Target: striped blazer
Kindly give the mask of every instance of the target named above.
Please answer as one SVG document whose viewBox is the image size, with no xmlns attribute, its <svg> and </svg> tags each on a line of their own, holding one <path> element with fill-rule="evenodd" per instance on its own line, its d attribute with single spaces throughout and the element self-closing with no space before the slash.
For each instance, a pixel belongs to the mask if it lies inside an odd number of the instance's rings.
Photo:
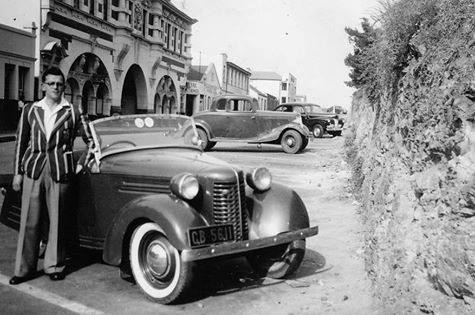
<svg viewBox="0 0 475 315">
<path fill-rule="evenodd" d="M 68 103 L 59 110 L 49 139 L 46 138 L 46 132 L 44 124 L 44 109 L 35 102 L 24 106 L 19 123 L 17 131 L 17 139 L 15 148 L 14 171 L 15 175 L 20 174 L 24 174 L 33 179 L 38 179 L 45 164 L 49 163 L 52 179 L 57 182 L 64 182 L 69 180 L 75 171 L 75 167 L 73 157 L 73 146 L 75 138 L 81 127 L 84 141 L 88 143 L 90 139 L 85 119 L 80 114 L 79 110 Z"/>
</svg>

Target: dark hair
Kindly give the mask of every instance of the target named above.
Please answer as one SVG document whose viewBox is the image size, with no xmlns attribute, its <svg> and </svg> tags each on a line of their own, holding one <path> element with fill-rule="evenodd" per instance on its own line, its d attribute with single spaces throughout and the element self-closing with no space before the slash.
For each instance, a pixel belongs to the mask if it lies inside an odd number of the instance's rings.
<svg viewBox="0 0 475 315">
<path fill-rule="evenodd" d="M 46 76 L 48 75 L 61 76 L 63 80 L 63 83 L 65 83 L 65 79 L 64 75 L 61 70 L 57 67 L 50 67 L 45 71 L 43 72 L 42 77 L 42 82 L 45 82 L 46 80 Z"/>
</svg>

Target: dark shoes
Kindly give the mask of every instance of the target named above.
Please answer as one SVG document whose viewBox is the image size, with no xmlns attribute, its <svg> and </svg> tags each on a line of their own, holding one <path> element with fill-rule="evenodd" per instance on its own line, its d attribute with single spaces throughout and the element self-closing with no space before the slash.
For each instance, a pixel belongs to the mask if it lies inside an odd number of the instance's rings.
<svg viewBox="0 0 475 315">
<path fill-rule="evenodd" d="M 21 283 L 25 282 L 33 278 L 30 276 L 18 277 L 20 276 L 14 276 L 9 280 L 9 284 L 12 285 L 17 285 Z"/>
<path fill-rule="evenodd" d="M 65 273 L 63 272 L 57 272 L 49 274 L 49 276 L 50 280 L 54 281 L 58 281 L 66 279 L 65 278 Z"/>
<path fill-rule="evenodd" d="M 10 279 L 9 282 L 10 285 L 17 285 L 21 283 L 25 282 L 34 278 L 36 276 L 30 275 L 26 276 L 20 277 L 19 276 L 15 276 Z M 57 281 L 64 280 L 65 278 L 65 273 L 63 272 L 56 272 L 54 273 L 48 274 L 49 278 L 53 281 Z"/>
</svg>

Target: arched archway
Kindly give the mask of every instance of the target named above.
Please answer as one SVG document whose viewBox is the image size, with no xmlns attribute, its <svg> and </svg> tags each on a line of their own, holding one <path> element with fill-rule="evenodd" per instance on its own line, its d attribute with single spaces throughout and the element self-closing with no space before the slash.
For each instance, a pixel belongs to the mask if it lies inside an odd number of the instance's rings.
<svg viewBox="0 0 475 315">
<path fill-rule="evenodd" d="M 68 78 L 66 81 L 65 92 L 64 91 L 65 97 L 69 102 L 77 107 L 80 104 L 77 104 L 78 101 L 78 97 L 80 93 L 79 89 L 79 85 L 76 79 L 72 78 Z"/>
<path fill-rule="evenodd" d="M 158 93 L 156 93 L 154 99 L 154 107 L 155 113 L 161 113 L 161 108 L 162 108 L 161 106 L 160 97 Z"/>
<path fill-rule="evenodd" d="M 86 81 L 83 87 L 82 94 L 82 102 L 83 110 L 87 113 L 91 115 L 96 115 L 95 108 L 95 96 L 93 84 L 89 81 Z"/>
<path fill-rule="evenodd" d="M 169 112 L 170 114 L 175 113 L 177 113 L 176 100 L 174 96 L 171 96 L 169 100 Z"/>
<path fill-rule="evenodd" d="M 135 114 L 139 107 L 146 109 L 147 105 L 147 89 L 146 84 L 145 77 L 142 70 L 139 65 L 133 64 L 129 69 L 125 77 L 123 86 L 122 90 L 121 103 L 121 108 L 122 114 Z"/>
<path fill-rule="evenodd" d="M 81 104 L 84 111 L 93 116 L 97 114 L 102 115 L 109 115 L 110 100 L 112 97 L 112 92 L 109 75 L 105 66 L 101 59 L 97 55 L 90 53 L 83 53 L 76 58 L 72 64 L 67 76 L 67 83 L 71 82 L 76 82 L 78 88 L 77 94 L 72 93 L 72 103 L 77 106 Z M 107 102 L 108 107 L 103 106 L 101 111 L 97 113 L 96 102 L 96 96 L 97 98 L 96 89 L 100 98 L 109 102 Z M 82 93 L 79 89 L 79 85 L 77 82 L 85 82 L 83 86 Z"/>
<path fill-rule="evenodd" d="M 161 113 L 169 113 L 169 101 L 168 97 L 164 96 L 162 100 L 161 109 Z"/>
<path fill-rule="evenodd" d="M 104 84 L 100 84 L 97 91 L 96 96 L 96 105 L 95 107 L 96 115 L 101 116 L 108 115 L 109 109 L 109 92 L 107 86 Z"/>
<path fill-rule="evenodd" d="M 161 107 L 158 111 L 156 108 L 156 112 L 167 113 L 177 113 L 178 109 L 176 105 L 177 94 L 175 84 L 170 76 L 164 75 L 158 83 L 156 93 L 160 96 L 161 102 Z"/>
</svg>

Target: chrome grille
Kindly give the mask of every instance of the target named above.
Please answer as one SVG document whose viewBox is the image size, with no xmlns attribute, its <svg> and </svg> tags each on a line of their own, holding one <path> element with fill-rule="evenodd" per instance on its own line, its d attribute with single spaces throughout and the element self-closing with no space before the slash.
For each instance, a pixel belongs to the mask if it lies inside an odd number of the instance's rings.
<svg viewBox="0 0 475 315">
<path fill-rule="evenodd" d="M 244 191 L 244 181 L 240 175 L 239 185 L 234 181 L 230 182 L 230 181 L 225 182 L 221 181 L 214 183 L 213 196 L 213 213 L 215 224 L 233 224 L 235 235 L 237 240 L 246 239 L 247 237 L 247 221 L 244 212 L 240 210 L 244 205 L 242 201 L 245 200 Z"/>
</svg>

